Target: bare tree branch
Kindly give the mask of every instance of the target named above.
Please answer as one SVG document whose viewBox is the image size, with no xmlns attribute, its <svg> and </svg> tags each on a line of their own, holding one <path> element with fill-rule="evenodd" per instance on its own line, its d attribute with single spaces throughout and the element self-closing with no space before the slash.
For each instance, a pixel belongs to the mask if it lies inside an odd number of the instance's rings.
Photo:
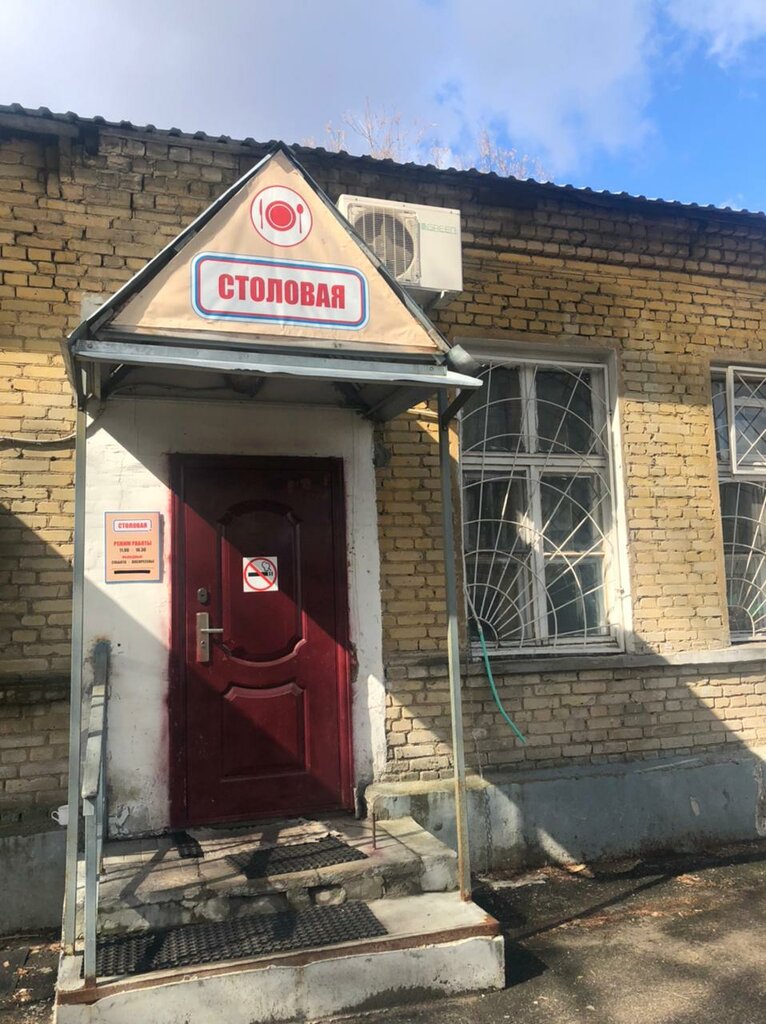
<svg viewBox="0 0 766 1024">
<path fill-rule="evenodd" d="M 349 143 L 349 131 L 363 143 L 364 151 L 375 158 L 405 162 L 409 161 L 430 162 L 440 168 L 451 166 L 461 169 L 471 168 L 504 176 L 550 180 L 539 158 L 520 152 L 515 148 L 502 145 L 487 127 L 482 127 L 477 131 L 472 152 L 461 153 L 442 143 L 435 132 L 436 124 L 424 125 L 416 121 L 406 123 L 401 112 L 373 109 L 368 98 L 361 113 L 346 112 L 342 117 L 343 128 L 330 122 L 325 125 L 326 148 L 336 152 L 346 148 Z M 314 145 L 314 140 L 306 140 L 306 145 Z"/>
<path fill-rule="evenodd" d="M 502 176 L 510 176 L 518 178 L 535 178 L 539 180 L 546 178 L 545 172 L 539 159 L 525 154 L 521 154 L 514 148 L 503 147 L 492 137 L 488 129 L 485 127 L 480 130 L 478 138 L 478 158 L 475 165 L 478 170 L 489 172 L 494 172 Z"/>
</svg>

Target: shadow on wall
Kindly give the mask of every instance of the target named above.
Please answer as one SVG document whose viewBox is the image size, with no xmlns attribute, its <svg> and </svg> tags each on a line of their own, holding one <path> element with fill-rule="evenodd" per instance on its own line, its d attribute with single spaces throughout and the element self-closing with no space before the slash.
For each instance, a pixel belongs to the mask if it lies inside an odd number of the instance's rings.
<svg viewBox="0 0 766 1024">
<path fill-rule="evenodd" d="M 374 496 L 372 462 L 359 469 L 371 431 L 361 435 L 355 430 L 352 413 L 327 411 L 310 417 L 311 433 L 291 408 L 280 407 L 268 413 L 233 403 L 230 410 L 223 405 L 171 405 L 114 401 L 110 415 L 96 422 L 92 432 L 95 462 L 109 469 L 98 500 L 117 508 L 168 509 L 170 489 L 168 451 L 220 456 L 289 454 L 320 458 L 342 456 L 350 472 L 352 501 L 347 504 L 352 564 L 352 627 L 357 648 L 351 652 L 352 684 L 357 763 L 362 774 L 374 755 L 383 753 L 382 728 L 384 695 L 381 677 L 378 622 L 373 605 L 368 615 L 363 601 L 377 575 L 363 563 L 361 537 L 374 541 Z M 125 830 L 142 831 L 163 827 L 168 820 L 166 793 L 168 781 L 167 679 L 170 612 L 165 586 L 133 584 L 128 587 L 89 587 L 90 637 L 107 636 L 114 640 L 115 668 L 112 708 L 119 707 L 120 726 L 111 744 L 110 781 L 120 795 L 121 807 L 112 806 L 112 820 Z M 244 736 L 252 726 L 241 716 L 237 724 L 238 747 L 245 747 Z M 295 755 L 288 744 L 282 749 L 287 762 Z M 229 701 L 228 713 L 238 715 L 237 701 Z M 166 521 L 166 539 L 171 543 L 170 524 Z M 368 775 L 357 781 L 363 785 L 370 781 L 371 770 Z M 370 710 L 374 702 L 380 712 L 376 718 Z M 285 703 L 292 702 L 295 695 L 285 694 Z M 210 624 L 219 625 L 214 610 Z M 221 638 L 212 637 L 213 648 Z"/>
<path fill-rule="evenodd" d="M 642 669 L 608 669 L 509 675 L 497 679 L 500 696 L 527 739 L 522 746 L 503 719 L 480 668 L 472 665 L 463 673 L 464 719 L 472 857 L 474 870 L 524 868 L 547 862 L 571 863 L 659 851 L 696 849 L 712 844 L 766 836 L 766 746 L 762 739 L 766 666 L 758 664 L 737 675 L 696 666 L 663 665 Z M 442 658 L 428 658 L 411 679 L 412 665 L 388 663 L 389 713 L 388 778 L 367 790 L 368 806 L 382 817 L 410 815 L 454 848 L 455 843 L 446 667 Z M 758 717 L 759 725 L 748 730 L 740 719 L 724 720 L 715 706 L 717 700 L 742 702 L 742 712 Z M 666 722 L 679 714 L 684 722 Z M 755 696 L 759 704 L 744 704 Z"/>
<path fill-rule="evenodd" d="M 766 751 L 766 660 L 738 662 L 701 651 L 698 662 L 650 653 L 638 655 L 603 654 L 594 658 L 536 658 L 526 671 L 521 656 L 492 661 L 501 700 L 526 736 L 526 745 L 517 740 L 494 700 L 482 661 L 463 659 L 464 730 L 475 867 L 519 867 L 547 861 L 580 861 L 654 850 L 683 848 L 766 835 L 766 783 L 763 756 Z M 401 571 L 403 555 L 417 537 L 430 533 L 438 546 L 441 532 L 438 508 L 424 527 L 421 510 L 398 498 L 399 445 L 436 447 L 428 414 L 412 413 L 388 427 L 382 439 L 395 453 L 379 476 L 384 517 L 390 496 L 397 530 L 382 556 L 384 626 L 389 642 L 386 658 L 388 713 L 387 779 L 368 791 L 368 802 L 382 815 L 409 814 L 454 846 L 451 782 L 451 733 L 446 657 L 434 649 L 433 636 L 447 632 L 442 621 L 431 627 L 427 602 L 444 600 L 439 562 L 415 550 L 412 556 L 413 575 L 425 578 L 416 615 L 424 618 L 422 633 L 399 630 L 396 603 L 411 583 Z M 641 638 L 634 637 L 636 649 L 647 650 Z"/>
<path fill-rule="evenodd" d="M 68 766 L 68 688 L 58 673 L 44 672 L 31 658 L 32 671 L 0 679 L 0 935 L 40 928 L 57 928 L 61 921 L 65 867 L 65 830 L 52 820 L 49 812 L 66 802 Z M 167 709 L 168 642 L 127 617 L 117 601 L 90 583 L 86 583 L 86 605 L 95 610 L 98 621 L 113 624 L 103 635 L 111 644 L 109 689 L 107 739 L 108 786 L 107 809 L 112 835 L 144 831 L 149 813 L 155 815 L 161 826 L 169 827 L 167 784 L 169 765 Z M 71 616 L 71 596 L 61 577 L 71 578 L 71 564 L 18 519 L 7 516 L 2 557 L 15 556 L 19 568 L 13 571 L 35 577 L 20 587 L 21 599 L 8 604 L 4 623 L 11 636 L 29 628 L 29 619 L 41 620 L 41 645 L 45 639 L 45 612 Z M 84 670 L 83 753 L 87 736 L 88 708 L 93 679 L 92 653 L 97 637 L 86 652 Z M 142 678 L 138 670 L 142 664 L 165 666 L 164 678 L 154 675 L 144 689 L 124 684 Z M 55 649 L 59 657 L 63 632 L 57 629 Z"/>
<path fill-rule="evenodd" d="M 63 896 L 65 831 L 51 817 L 51 812 L 67 802 L 69 704 L 68 653 L 71 566 L 65 558 L 6 508 L 0 517 L 0 562 L 3 567 L 2 596 L 4 600 L 0 617 L 0 842 L 0 933 L 9 934 L 25 930 L 60 927 Z M 23 500 L 39 514 L 47 499 L 30 494 Z"/>
<path fill-rule="evenodd" d="M 169 723 L 170 603 L 166 598 L 169 585 L 165 566 L 161 583 L 102 586 L 99 580 L 85 580 L 86 635 L 85 668 L 86 707 L 83 717 L 83 731 L 87 726 L 87 695 L 92 682 L 90 655 L 95 642 L 103 638 L 111 643 L 107 754 L 110 834 L 114 836 L 136 835 L 169 827 L 172 819 L 169 801 L 171 772 L 184 772 L 184 764 L 172 766 Z M 21 813 L 31 805 L 42 804 L 42 816 L 66 801 L 68 718 L 61 720 L 54 766 L 44 761 L 38 715 L 23 734 L 0 704 L 0 767 L 5 753 L 14 766 L 2 772 L 1 810 L 5 805 Z M 36 565 L 36 577 L 26 589 L 25 600 L 17 602 L 7 625 L 9 637 L 26 628 L 31 616 L 42 620 L 49 609 L 68 621 L 71 615 L 71 565 L 19 519 L 13 519 L 6 551 L 22 551 L 18 565 L 29 574 Z M 282 743 L 280 731 L 261 732 L 236 701 L 224 699 L 222 706 L 227 717 L 228 733 L 237 733 L 240 748 L 261 751 L 256 766 L 282 764 L 294 768 L 297 755 L 294 744 Z M 27 692 L 51 679 L 34 664 L 35 671 L 20 677 L 16 689 L 23 686 Z M 101 519 L 99 529 L 87 540 L 88 560 L 92 562 L 94 546 L 103 545 Z M 135 510 L 146 508 L 141 497 L 127 494 L 122 507 Z M 186 743 L 187 757 L 199 760 L 198 745 Z M 314 807 L 324 784 L 324 778 L 314 779 Z M 337 808 L 338 794 L 332 792 L 324 806 Z M 56 631 L 57 652 L 60 658 L 64 631 Z M 166 550 L 170 550 L 170 522 L 165 520 Z M 5 728 L 13 732 L 13 750 L 7 750 L 11 739 L 2 735 Z M 174 709 L 179 720 L 184 717 L 185 705 Z M 287 598 L 290 589 L 283 583 L 280 597 Z M 49 793 L 41 790 L 50 780 Z M 210 639 L 214 649 L 220 638 Z M 4 791 L 11 774 L 13 783 Z"/>
<path fill-rule="evenodd" d="M 0 534 L 0 557 L 7 566 L 15 591 L 3 610 L 3 651 L 12 643 L 14 657 L 0 662 L 0 825 L 20 833 L 42 823 L 48 829 L 50 812 L 67 800 L 69 707 L 69 644 L 71 617 L 71 562 L 14 515 L 5 513 Z M 167 665 L 167 643 L 139 626 L 134 643 L 125 646 L 122 637 L 105 634 L 112 644 L 112 674 L 117 673 L 134 659 L 155 659 Z M 110 710 L 112 717 L 123 721 L 128 732 L 135 735 L 142 721 L 136 705 L 147 705 L 146 694 L 133 697 L 130 693 L 116 695 Z M 91 650 L 85 650 L 84 683 L 87 701 L 92 679 Z M 136 766 L 130 761 L 124 766 L 129 786 L 142 801 L 142 795 L 132 781 Z M 103 615 L 117 622 L 117 607 L 108 598 L 102 604 Z M 159 695 L 161 732 L 166 731 L 165 692 Z M 86 602 L 93 606 L 93 587 L 86 583 Z M 112 765 L 119 766 L 120 752 L 110 751 Z M 167 773 L 166 747 L 160 753 L 165 777 Z M 82 726 L 85 731 L 88 715 L 86 705 Z"/>
<path fill-rule="evenodd" d="M 69 653 L 69 629 L 71 613 L 71 566 L 68 560 L 7 509 L 0 515 L 0 562 L 3 568 L 2 607 L 0 614 L 0 798 L 0 826 L 43 817 L 66 800 L 68 737 Z"/>
<path fill-rule="evenodd" d="M 736 671 L 700 665 L 677 665 L 656 656 L 647 664 L 606 656 L 596 668 L 498 673 L 500 695 L 528 739 L 521 747 L 502 719 L 479 664 L 464 665 L 464 708 L 467 763 L 470 770 L 472 829 L 476 866 L 515 866 L 547 860 L 578 860 L 756 836 L 766 832 L 766 790 L 761 747 L 766 744 L 766 663 L 751 663 Z M 388 778 L 407 784 L 398 790 L 379 784 L 369 798 L 380 814 L 411 814 L 448 842 L 454 817 L 449 784 L 451 737 L 444 643 L 443 590 L 439 562 L 432 557 L 439 540 L 438 471 L 435 454 L 429 464 L 429 493 L 400 502 L 390 539 L 413 540 L 414 561 L 397 563 L 396 586 L 388 573 L 390 549 L 383 550 L 383 591 L 390 610 L 406 589 L 425 595 L 420 635 L 428 639 L 429 649 L 388 659 Z M 113 691 L 107 714 L 114 727 L 109 748 L 109 787 L 121 794 L 108 808 L 113 831 L 144 831 L 150 819 L 169 821 L 166 796 L 169 767 L 166 688 L 151 676 L 143 690 L 116 685 L 145 664 L 168 665 L 167 639 L 130 620 L 130 644 L 108 624 L 126 616 L 109 594 L 91 587 L 86 597 L 113 648 Z M 19 520 L 11 520 L 8 549 L 25 551 L 23 571 L 35 572 L 35 580 L 20 587 L 24 596 L 10 611 L 9 629 L 24 630 L 30 616 L 47 614 L 49 600 L 59 616 L 67 597 L 48 587 L 66 588 L 60 579 L 71 571 L 68 563 Z M 6 802 L 8 781 L 18 780 L 13 801 L 29 800 L 47 780 L 38 732 L 27 742 L 14 742 L 16 764 L 3 780 Z M 419 620 L 417 611 L 401 616 L 406 622 Z M 416 548 L 414 531 L 429 542 Z M 410 444 L 422 442 L 408 426 Z M 423 524 L 423 501 L 429 506 L 428 522 Z M 421 565 L 428 565 L 428 582 L 424 584 Z M 11 724 L 9 733 L 26 737 Z M 389 524 L 382 518 L 383 540 Z"/>
</svg>

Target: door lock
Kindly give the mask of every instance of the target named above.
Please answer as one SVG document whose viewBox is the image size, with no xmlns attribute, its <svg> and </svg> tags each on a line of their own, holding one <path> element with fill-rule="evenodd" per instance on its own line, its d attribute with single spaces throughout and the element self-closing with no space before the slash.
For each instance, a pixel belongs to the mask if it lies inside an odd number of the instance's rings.
<svg viewBox="0 0 766 1024">
<path fill-rule="evenodd" d="M 223 628 L 211 628 L 209 625 L 210 614 L 206 612 L 198 612 L 196 615 L 196 659 L 198 663 L 208 663 L 210 660 L 210 647 L 209 634 L 223 634 Z"/>
</svg>

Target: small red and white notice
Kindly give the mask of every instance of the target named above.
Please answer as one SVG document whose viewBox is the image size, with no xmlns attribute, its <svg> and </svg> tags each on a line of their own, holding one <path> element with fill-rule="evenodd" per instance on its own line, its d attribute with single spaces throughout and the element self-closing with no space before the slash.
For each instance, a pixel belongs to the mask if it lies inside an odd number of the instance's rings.
<svg viewBox="0 0 766 1024">
<path fill-rule="evenodd" d="M 248 593 L 262 593 L 279 591 L 278 556 L 255 556 L 253 557 L 243 557 L 243 592 Z"/>
</svg>

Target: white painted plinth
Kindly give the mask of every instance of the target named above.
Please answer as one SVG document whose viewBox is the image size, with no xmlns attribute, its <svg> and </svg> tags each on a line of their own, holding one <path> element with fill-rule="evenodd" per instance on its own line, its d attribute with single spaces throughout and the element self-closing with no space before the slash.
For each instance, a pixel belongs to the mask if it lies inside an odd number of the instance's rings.
<svg viewBox="0 0 766 1024">
<path fill-rule="evenodd" d="M 276 966 L 242 969 L 203 978 L 188 977 L 158 986 L 115 993 L 89 1005 L 57 1005 L 55 1024 L 135 1024 L 140 1020 L 156 1024 L 217 1024 L 224 1020 L 229 1024 L 319 1019 L 346 1012 L 378 1008 L 477 991 L 502 988 L 504 983 L 503 936 L 476 938 L 414 949 L 395 950 L 334 958 L 298 966 Z"/>
<path fill-rule="evenodd" d="M 504 948 L 502 935 L 492 934 L 497 925 L 475 904 L 462 902 L 456 893 L 429 894 L 374 902 L 369 905 L 389 931 L 385 939 L 362 940 L 349 946 L 277 956 L 266 961 L 240 961 L 100 982 L 93 1003 L 72 1002 L 82 997 L 78 958 L 65 958 L 60 969 L 56 1024 L 187 1024 L 190 1020 L 197 1024 L 253 1024 L 321 1019 L 333 1015 L 504 987 Z"/>
</svg>

